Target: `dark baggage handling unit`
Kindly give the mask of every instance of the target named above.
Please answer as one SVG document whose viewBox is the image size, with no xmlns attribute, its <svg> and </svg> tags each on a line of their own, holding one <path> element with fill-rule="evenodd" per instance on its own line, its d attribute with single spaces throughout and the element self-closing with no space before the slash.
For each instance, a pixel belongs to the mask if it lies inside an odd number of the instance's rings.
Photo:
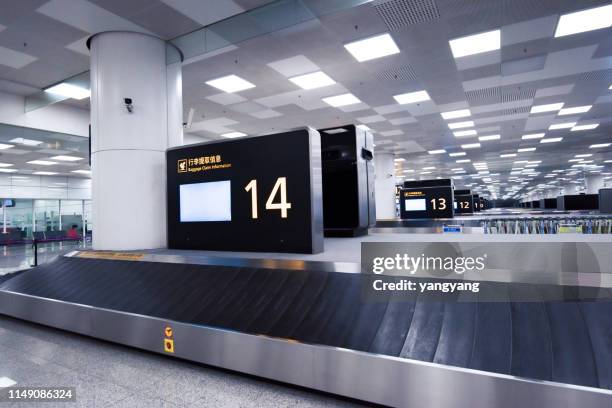
<svg viewBox="0 0 612 408">
<path fill-rule="evenodd" d="M 319 130 L 321 138 L 323 201 L 324 236 L 359 236 L 368 234 L 368 229 L 376 223 L 374 186 L 373 143 L 372 134 L 353 125 L 348 125 L 340 127 Z"/>
<path fill-rule="evenodd" d="M 599 209 L 599 199 L 598 194 L 582 194 L 578 195 L 567 195 L 561 196 L 557 198 L 557 208 L 560 210 L 595 210 Z"/>
</svg>

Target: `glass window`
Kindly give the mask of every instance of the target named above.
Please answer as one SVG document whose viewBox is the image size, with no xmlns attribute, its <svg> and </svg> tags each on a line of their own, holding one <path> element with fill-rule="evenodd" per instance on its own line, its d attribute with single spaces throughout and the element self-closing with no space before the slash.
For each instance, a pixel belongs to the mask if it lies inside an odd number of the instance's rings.
<svg viewBox="0 0 612 408">
<path fill-rule="evenodd" d="M 6 211 L 6 224 L 7 232 L 13 230 L 19 230 L 25 238 L 32 238 L 32 210 L 33 200 L 29 199 L 15 199 L 15 207 L 3 207 L 3 211 Z"/>
<path fill-rule="evenodd" d="M 78 230 L 80 234 L 82 234 L 83 228 L 83 200 L 61 200 L 61 229 L 66 232 L 74 226 Z"/>
<path fill-rule="evenodd" d="M 60 226 L 59 221 L 59 200 L 34 200 L 35 227 L 35 231 L 58 231 Z"/>
</svg>

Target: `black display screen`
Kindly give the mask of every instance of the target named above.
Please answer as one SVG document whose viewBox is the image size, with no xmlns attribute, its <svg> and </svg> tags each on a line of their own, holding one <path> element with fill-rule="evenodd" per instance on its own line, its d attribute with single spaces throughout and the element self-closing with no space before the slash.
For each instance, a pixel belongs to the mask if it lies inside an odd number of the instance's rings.
<svg viewBox="0 0 612 408">
<path fill-rule="evenodd" d="M 311 143 L 318 149 L 319 135 L 304 130 L 266 136 L 226 140 L 172 149 L 167 152 L 168 192 L 168 244 L 169 248 L 190 249 L 313 253 L 323 250 L 313 243 L 319 238 L 322 246 L 322 219 L 313 219 L 313 210 L 318 205 L 320 214 L 321 196 L 319 192 L 317 204 L 311 193 L 311 171 L 320 171 L 320 163 L 311 163 Z M 316 150 L 312 157 L 320 157 L 320 151 Z"/>
<path fill-rule="evenodd" d="M 453 192 L 451 187 L 425 187 L 423 188 L 416 188 L 402 189 L 399 193 L 401 219 L 426 218 L 453 218 Z"/>
<path fill-rule="evenodd" d="M 455 203 L 456 201 L 455 213 L 460 214 L 474 214 L 474 204 L 473 197 L 470 193 L 470 195 L 455 195 Z"/>
</svg>

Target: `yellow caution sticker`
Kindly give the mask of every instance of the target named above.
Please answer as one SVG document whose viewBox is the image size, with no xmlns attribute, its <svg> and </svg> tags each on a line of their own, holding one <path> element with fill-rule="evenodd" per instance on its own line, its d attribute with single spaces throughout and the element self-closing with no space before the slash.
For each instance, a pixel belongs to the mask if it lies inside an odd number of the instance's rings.
<svg viewBox="0 0 612 408">
<path fill-rule="evenodd" d="M 166 326 L 164 332 L 165 336 L 170 338 L 171 337 L 173 336 L 173 331 L 171 327 L 170 326 Z"/>
<path fill-rule="evenodd" d="M 80 258 L 100 259 L 117 260 L 124 260 L 137 261 L 142 259 L 145 254 L 141 253 L 116 252 L 106 251 L 80 251 L 76 256 Z"/>
<path fill-rule="evenodd" d="M 164 339 L 164 351 L 168 353 L 174 353 L 174 343 L 173 339 L 169 339 L 168 338 Z"/>
</svg>

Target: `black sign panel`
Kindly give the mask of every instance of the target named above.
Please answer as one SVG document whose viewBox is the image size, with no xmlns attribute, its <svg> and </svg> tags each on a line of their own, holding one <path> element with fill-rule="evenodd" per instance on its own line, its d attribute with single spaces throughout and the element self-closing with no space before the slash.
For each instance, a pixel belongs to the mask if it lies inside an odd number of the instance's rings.
<svg viewBox="0 0 612 408">
<path fill-rule="evenodd" d="M 479 212 L 481 211 L 480 202 L 480 198 L 478 194 L 474 194 L 472 195 L 473 207 L 473 211 L 475 212 Z"/>
<path fill-rule="evenodd" d="M 322 215 L 321 184 L 313 186 L 312 180 L 321 180 L 319 133 L 304 129 L 273 135 L 240 139 L 233 139 L 172 149 L 167 152 L 168 192 L 168 244 L 170 248 L 217 250 L 315 253 L 322 251 Z"/>
<path fill-rule="evenodd" d="M 472 195 L 456 195 L 455 198 L 456 207 L 455 208 L 455 214 L 474 214 L 474 203 Z"/>
<path fill-rule="evenodd" d="M 414 188 L 402 189 L 400 193 L 400 210 L 402 219 L 427 218 L 453 218 L 453 192 L 451 187 L 426 187 L 424 188 Z"/>
</svg>

